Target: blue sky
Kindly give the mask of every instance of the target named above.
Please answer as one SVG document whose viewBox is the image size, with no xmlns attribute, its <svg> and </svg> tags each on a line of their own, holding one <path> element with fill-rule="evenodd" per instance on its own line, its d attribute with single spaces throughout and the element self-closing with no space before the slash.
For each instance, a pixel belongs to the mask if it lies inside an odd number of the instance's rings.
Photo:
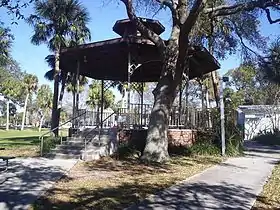
<svg viewBox="0 0 280 210">
<path fill-rule="evenodd" d="M 35 46 L 30 43 L 30 38 L 33 32 L 32 28 L 23 21 L 18 21 L 18 25 L 11 25 L 12 17 L 6 14 L 6 12 L 0 9 L 0 20 L 2 21 L 11 28 L 15 38 L 12 51 L 13 58 L 19 62 L 22 70 L 35 74 L 38 76 L 40 84 L 48 83 L 43 77 L 45 72 L 49 69 L 44 60 L 45 56 L 49 54 L 49 52 L 46 45 Z M 82 0 L 82 3 L 88 8 L 91 17 L 91 21 L 89 25 L 92 35 L 92 41 L 95 41 L 113 38 L 118 36 L 111 30 L 116 20 L 126 18 L 126 14 L 124 6 L 120 3 L 110 3 L 103 5 L 104 0 Z M 262 24 L 261 29 L 262 34 L 269 37 L 272 41 L 280 32 L 279 24 L 270 25 L 266 19 L 262 16 L 261 21 Z M 223 61 L 220 61 L 222 66 L 220 72 L 223 73 L 232 68 L 237 67 L 240 63 L 240 56 L 237 54 Z M 168 38 L 170 21 L 165 12 L 163 12 L 155 17 L 160 20 L 162 24 L 166 26 L 166 31 L 163 35 L 164 38 Z M 32 13 L 32 6 L 24 10 L 25 15 Z M 111 2 L 118 2 L 115 0 L 111 0 Z"/>
</svg>

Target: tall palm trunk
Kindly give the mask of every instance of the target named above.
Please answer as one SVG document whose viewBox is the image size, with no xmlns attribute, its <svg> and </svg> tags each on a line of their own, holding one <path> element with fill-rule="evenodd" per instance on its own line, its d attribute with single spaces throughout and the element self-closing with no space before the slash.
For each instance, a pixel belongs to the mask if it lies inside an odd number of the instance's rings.
<svg viewBox="0 0 280 210">
<path fill-rule="evenodd" d="M 43 122 L 45 114 L 43 114 L 40 120 L 39 128 L 39 132 L 41 132 Z"/>
<path fill-rule="evenodd" d="M 9 99 L 7 99 L 6 110 L 6 130 L 9 130 Z"/>
<path fill-rule="evenodd" d="M 73 121 L 72 119 L 72 125 L 73 129 L 76 125 L 75 126 L 76 121 L 77 120 L 73 118 L 75 118 L 75 112 L 77 116 L 76 109 L 76 94 L 75 90 L 72 90 L 72 98 L 73 102 L 72 111 L 73 116 L 72 117 Z"/>
<path fill-rule="evenodd" d="M 59 86 L 59 70 L 60 72 L 59 65 L 59 50 L 56 50 L 55 55 L 55 67 L 54 84 L 54 90 L 53 99 L 52 116 L 51 125 L 51 129 L 55 129 L 55 130 L 54 131 L 55 136 L 58 136 L 59 128 L 58 130 L 59 123 L 58 112 L 57 107 L 58 109 L 58 104 Z M 56 130 L 55 128 L 57 128 Z"/>
<path fill-rule="evenodd" d="M 60 121 L 60 117 L 62 105 L 62 103 L 65 91 L 66 83 L 66 78 L 67 74 L 64 72 L 62 72 L 62 80 L 61 89 L 59 95 L 58 108 L 57 113 L 58 111 L 57 115 L 58 113 L 58 122 Z"/>
<path fill-rule="evenodd" d="M 29 95 L 29 93 L 27 93 L 25 100 L 24 108 L 23 112 L 23 116 L 22 121 L 21 130 L 24 130 L 25 120 L 26 116 L 27 106 Z"/>
</svg>

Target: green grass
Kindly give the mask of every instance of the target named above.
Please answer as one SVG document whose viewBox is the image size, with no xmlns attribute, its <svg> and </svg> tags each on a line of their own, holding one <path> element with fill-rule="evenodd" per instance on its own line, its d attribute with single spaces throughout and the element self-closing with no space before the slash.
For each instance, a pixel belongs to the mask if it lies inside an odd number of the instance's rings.
<svg viewBox="0 0 280 210">
<path fill-rule="evenodd" d="M 5 150 L 0 150 L 0 156 L 6 156 L 25 157 L 32 157 L 37 156 L 39 155 L 40 143 L 39 137 L 48 131 L 47 129 L 43 129 L 40 133 L 37 129 L 27 129 L 22 131 L 18 130 L 11 130 L 7 131 L 3 130 L 0 130 L 0 148 L 5 148 Z M 61 131 L 62 135 L 67 135 L 65 131 Z"/>
<path fill-rule="evenodd" d="M 39 153 L 39 136 L 43 134 L 45 131 L 39 132 L 34 130 L 28 129 L 23 131 L 17 130 L 11 130 L 7 131 L 1 130 L 0 133 L 0 148 L 5 148 L 5 150 L 0 151 L 0 155 L 3 156 L 14 156 L 18 157 L 37 156 Z"/>
</svg>

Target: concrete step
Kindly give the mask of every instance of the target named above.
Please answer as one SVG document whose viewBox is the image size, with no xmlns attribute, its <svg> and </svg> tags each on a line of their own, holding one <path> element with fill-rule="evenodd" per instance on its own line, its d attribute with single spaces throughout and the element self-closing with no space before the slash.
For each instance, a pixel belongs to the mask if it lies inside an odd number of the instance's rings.
<svg viewBox="0 0 280 210">
<path fill-rule="evenodd" d="M 73 150 L 77 150 L 77 149 L 81 150 L 84 149 L 84 144 L 61 144 L 63 145 L 58 145 L 57 144 L 56 149 L 60 149 L 71 150 L 71 149 Z"/>
<path fill-rule="evenodd" d="M 84 141 L 66 141 L 65 143 L 64 141 L 62 145 L 73 146 L 83 146 L 84 145 Z"/>
<path fill-rule="evenodd" d="M 56 158 L 59 159 L 80 159 L 81 155 L 80 154 L 78 155 L 69 154 L 55 153 L 50 153 L 44 156 L 47 158 L 54 159 Z"/>
<path fill-rule="evenodd" d="M 67 137 L 66 141 L 84 141 L 84 138 L 82 137 Z"/>
<path fill-rule="evenodd" d="M 52 149 L 51 152 L 52 153 L 60 154 L 79 155 L 81 154 L 82 149 L 76 149 L 78 148 L 74 149 L 68 149 L 58 148 L 54 148 L 56 149 Z"/>
</svg>

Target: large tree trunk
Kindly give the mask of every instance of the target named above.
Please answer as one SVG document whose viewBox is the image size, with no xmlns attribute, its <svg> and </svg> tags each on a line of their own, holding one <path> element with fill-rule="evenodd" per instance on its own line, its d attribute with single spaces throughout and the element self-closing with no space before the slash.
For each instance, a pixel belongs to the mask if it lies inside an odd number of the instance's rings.
<svg viewBox="0 0 280 210">
<path fill-rule="evenodd" d="M 21 129 L 22 131 L 24 129 L 26 114 L 27 108 L 28 96 L 29 98 L 29 93 L 27 93 L 24 106 L 23 115 Z"/>
<path fill-rule="evenodd" d="M 54 84 L 54 90 L 53 99 L 52 116 L 51 125 L 51 129 L 57 128 L 59 125 L 58 112 L 57 107 L 58 109 L 58 104 L 59 86 L 59 70 L 60 72 L 59 65 L 59 51 L 58 49 L 55 53 L 55 67 Z M 58 136 L 59 129 L 55 129 L 54 132 L 55 136 Z"/>
<path fill-rule="evenodd" d="M 9 109 L 9 99 L 7 99 L 6 110 L 6 129 L 8 132 L 9 128 L 9 113 L 10 115 L 9 111 L 10 107 Z"/>
<path fill-rule="evenodd" d="M 148 162 L 164 162 L 169 159 L 168 148 L 168 140 L 167 136 L 168 126 L 168 120 L 172 104 L 175 98 L 174 93 L 171 89 L 172 84 L 168 76 L 161 78 L 157 85 L 157 86 L 153 92 L 154 96 L 154 105 L 151 113 L 150 118 L 147 134 L 146 145 L 141 159 Z"/>
</svg>

